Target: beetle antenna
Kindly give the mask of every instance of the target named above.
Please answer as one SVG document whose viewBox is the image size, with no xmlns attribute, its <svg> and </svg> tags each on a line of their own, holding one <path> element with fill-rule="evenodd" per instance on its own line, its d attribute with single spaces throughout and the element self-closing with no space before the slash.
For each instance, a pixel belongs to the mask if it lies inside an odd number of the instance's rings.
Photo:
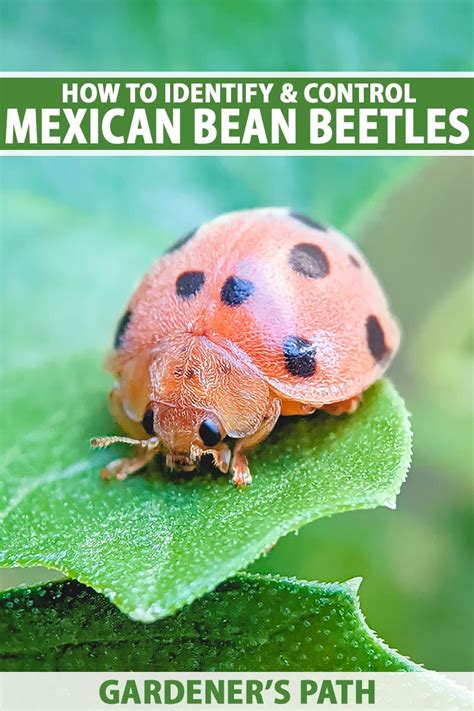
<svg viewBox="0 0 474 711">
<path fill-rule="evenodd" d="M 95 437 L 90 440 L 91 448 L 103 449 L 115 443 L 124 443 L 133 446 L 137 446 L 148 449 L 155 449 L 158 445 L 158 437 L 151 437 L 150 439 L 142 440 L 121 436 L 105 436 L 103 437 Z"/>
</svg>

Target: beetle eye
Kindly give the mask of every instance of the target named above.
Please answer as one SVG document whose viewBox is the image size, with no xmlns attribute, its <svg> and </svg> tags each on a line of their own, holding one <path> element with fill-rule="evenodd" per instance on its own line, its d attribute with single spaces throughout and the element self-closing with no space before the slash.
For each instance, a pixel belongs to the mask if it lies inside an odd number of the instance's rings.
<svg viewBox="0 0 474 711">
<path fill-rule="evenodd" d="M 199 435 L 203 443 L 207 447 L 212 447 L 216 445 L 220 442 L 221 438 L 221 434 L 218 426 L 212 419 L 206 418 L 201 424 L 199 430 Z"/>
<path fill-rule="evenodd" d="M 154 427 L 154 413 L 152 409 L 146 411 L 142 420 L 142 425 L 144 429 L 148 434 L 152 436 L 155 434 Z"/>
</svg>

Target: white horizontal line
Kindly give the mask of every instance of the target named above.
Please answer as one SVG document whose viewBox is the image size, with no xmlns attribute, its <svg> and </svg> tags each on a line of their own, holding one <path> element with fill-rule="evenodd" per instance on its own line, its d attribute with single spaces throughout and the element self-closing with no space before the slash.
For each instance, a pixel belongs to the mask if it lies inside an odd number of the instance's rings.
<svg viewBox="0 0 474 711">
<path fill-rule="evenodd" d="M 392 71 L 378 72 L 374 71 L 344 72 L 325 71 L 309 72 L 222 72 L 217 71 L 207 72 L 134 72 L 106 71 L 72 72 L 59 71 L 17 72 L 0 71 L 0 78 L 76 78 L 99 77 L 132 78 L 211 78 L 215 79 L 228 77 L 234 78 L 320 78 L 324 77 L 333 78 L 369 78 L 373 77 L 384 78 L 474 78 L 474 72 L 470 71 L 450 72 L 400 72 Z"/>
<path fill-rule="evenodd" d="M 474 156 L 474 150 L 437 150 L 433 149 L 421 150 L 316 150 L 296 150 L 286 149 L 264 150 L 121 150 L 47 150 L 39 149 L 37 150 L 0 150 L 0 157 L 63 156 L 108 156 L 112 157 L 123 156 L 145 156 L 180 157 L 200 156 L 204 157 L 221 156 L 233 157 L 270 156 L 291 156 L 302 157 L 331 156 L 448 156 Z"/>
</svg>

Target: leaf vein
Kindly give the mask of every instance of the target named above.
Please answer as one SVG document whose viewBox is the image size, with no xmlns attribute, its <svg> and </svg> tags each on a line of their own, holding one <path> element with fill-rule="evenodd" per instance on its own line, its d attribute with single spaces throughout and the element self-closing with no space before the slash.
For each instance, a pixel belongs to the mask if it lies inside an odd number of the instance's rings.
<svg viewBox="0 0 474 711">
<path fill-rule="evenodd" d="M 74 477 L 88 469 L 91 463 L 86 460 L 81 460 L 60 471 L 48 471 L 43 476 L 39 477 L 31 484 L 19 488 L 15 496 L 10 501 L 6 507 L 0 513 L 0 521 L 4 521 L 13 510 L 26 498 L 32 493 L 43 486 L 58 481 Z"/>
</svg>

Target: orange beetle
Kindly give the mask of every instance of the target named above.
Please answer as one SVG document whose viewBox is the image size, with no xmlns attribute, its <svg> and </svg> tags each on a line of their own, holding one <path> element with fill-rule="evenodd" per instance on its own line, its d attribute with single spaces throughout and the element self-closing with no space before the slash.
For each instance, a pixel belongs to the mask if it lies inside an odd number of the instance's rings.
<svg viewBox="0 0 474 711">
<path fill-rule="evenodd" d="M 91 442 L 98 448 L 119 440 L 138 446 L 134 456 L 109 463 L 103 474 L 121 479 L 143 467 L 157 452 L 165 453 L 167 467 L 193 470 L 203 453 L 210 453 L 221 472 L 231 471 L 235 485 L 251 484 L 247 454 L 270 433 L 280 415 L 307 415 L 320 408 L 334 415 L 354 412 L 365 389 L 381 376 L 399 345 L 399 332 L 377 280 L 357 248 L 340 234 L 288 209 L 269 208 L 235 212 L 218 217 L 181 240 L 153 265 L 131 298 L 116 330 L 114 349 L 106 365 L 117 381 L 110 394 L 110 412 L 129 437 L 99 437 Z M 226 437 L 237 440 L 232 453 Z"/>
</svg>

